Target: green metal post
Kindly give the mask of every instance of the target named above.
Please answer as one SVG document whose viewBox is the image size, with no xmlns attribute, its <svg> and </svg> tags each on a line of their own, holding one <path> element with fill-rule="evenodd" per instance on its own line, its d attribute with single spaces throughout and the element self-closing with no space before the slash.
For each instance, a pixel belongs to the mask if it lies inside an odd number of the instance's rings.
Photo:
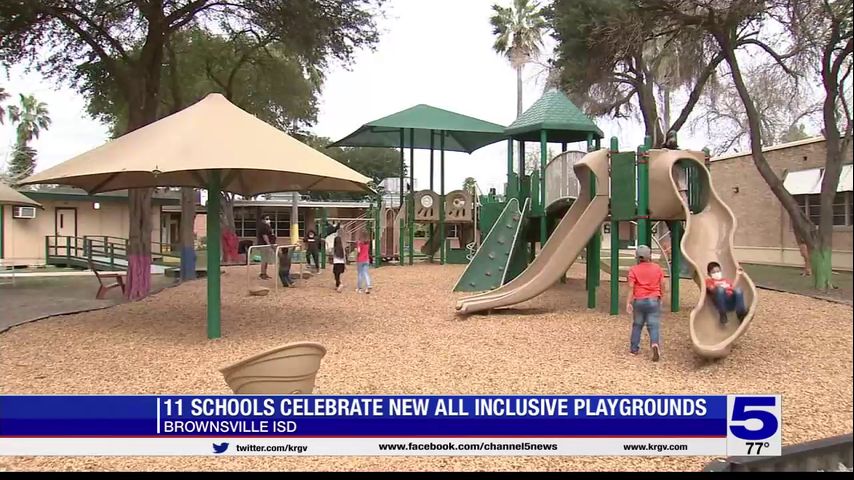
<svg viewBox="0 0 854 480">
<path fill-rule="evenodd" d="M 399 133 L 400 153 L 400 166 L 399 189 L 399 208 L 404 208 L 404 189 L 405 179 L 404 175 L 405 169 L 405 151 L 404 153 L 405 145 L 405 139 L 404 130 L 405 129 L 401 128 Z"/>
<path fill-rule="evenodd" d="M 115 267 L 115 257 L 114 244 L 111 243 L 109 246 L 109 251 L 108 255 L 109 255 L 111 269 Z"/>
<path fill-rule="evenodd" d="M 382 196 L 377 194 L 377 201 L 374 219 L 374 267 L 381 267 L 381 219 L 383 214 L 382 209 Z"/>
<path fill-rule="evenodd" d="M 434 130 L 430 129 L 430 171 L 429 188 L 431 192 L 434 191 Z M 434 237 L 435 231 L 435 227 L 434 223 L 429 223 L 429 241 L 435 241 Z M 433 261 L 433 254 L 429 258 L 431 264 Z"/>
<path fill-rule="evenodd" d="M 619 315 L 619 280 L 620 276 L 619 251 L 619 221 L 615 220 L 612 212 L 612 218 L 610 224 L 610 305 L 610 315 Z M 617 137 L 611 137 L 610 144 L 610 153 L 618 153 L 619 146 Z M 613 163 L 611 167 L 613 170 Z"/>
<path fill-rule="evenodd" d="M 440 139 L 440 195 L 439 218 L 439 233 L 441 241 L 440 248 L 440 264 L 444 265 L 447 258 L 446 248 L 447 250 L 445 215 L 445 131 L 442 129 Z"/>
<path fill-rule="evenodd" d="M 322 269 L 325 269 L 327 260 L 326 257 L 326 226 L 328 222 L 328 217 L 326 207 L 321 207 L 321 224 L 319 229 L 321 246 L 319 254 L 321 266 Z"/>
<path fill-rule="evenodd" d="M 525 143 L 522 139 L 519 142 L 519 151 L 518 168 L 519 172 L 518 177 L 519 186 L 518 193 L 518 200 L 520 205 L 524 205 L 525 200 L 522 186 L 523 184 L 525 173 Z M 522 212 L 523 216 L 525 212 Z"/>
<path fill-rule="evenodd" d="M 539 177 L 540 189 L 539 202 L 542 210 L 540 220 L 540 248 L 542 249 L 546 242 L 548 237 L 547 230 L 547 221 L 545 212 L 546 206 L 545 175 L 545 171 L 548 153 L 547 150 L 548 143 L 546 130 L 540 130 L 540 173 Z"/>
<path fill-rule="evenodd" d="M 637 165 L 637 192 L 638 199 L 637 203 L 638 231 L 638 245 L 650 246 L 650 227 L 648 206 L 649 196 L 648 163 L 649 156 L 647 152 L 651 147 L 651 137 L 645 136 L 644 145 L 638 148 Z"/>
<path fill-rule="evenodd" d="M 71 254 L 71 243 L 70 241 L 71 237 L 67 236 L 65 237 L 66 243 L 66 258 L 70 260 Z"/>
<path fill-rule="evenodd" d="M 209 339 L 219 338 L 221 334 L 220 259 L 221 246 L 220 217 L 221 202 L 218 201 L 221 189 L 220 171 L 212 170 L 208 180 L 208 197 L 206 218 L 207 223 L 207 335 Z"/>
<path fill-rule="evenodd" d="M 512 183 L 513 165 L 513 140 L 508 138 L 507 145 L 507 191 L 505 191 L 505 198 L 508 191 L 512 190 L 511 181 Z"/>
<path fill-rule="evenodd" d="M 676 221 L 668 222 L 671 233 L 671 267 L 670 271 L 671 283 L 671 312 L 678 312 L 680 309 L 680 294 L 679 290 L 680 284 L 681 260 L 682 221 Z"/>
<path fill-rule="evenodd" d="M 587 308 L 596 308 L 596 301 L 597 289 L 600 265 L 599 266 L 600 250 L 600 237 L 598 229 L 588 243 L 587 248 L 587 260 L 586 281 L 588 297 Z M 596 181 L 595 176 L 591 174 L 589 181 L 589 188 L 591 197 L 596 196 Z M 589 151 L 592 150 L 593 142 L 593 138 L 592 134 L 588 134 L 587 139 L 587 146 Z"/>
<path fill-rule="evenodd" d="M 50 242 L 51 236 L 46 236 L 45 239 L 45 262 L 46 264 L 50 264 Z"/>
<path fill-rule="evenodd" d="M 408 264 L 413 266 L 414 260 L 414 218 L 415 214 L 414 195 L 414 128 L 411 129 L 409 138 L 410 142 L 409 148 L 410 162 L 409 166 L 410 182 L 409 206 L 408 225 L 409 255 Z"/>
</svg>

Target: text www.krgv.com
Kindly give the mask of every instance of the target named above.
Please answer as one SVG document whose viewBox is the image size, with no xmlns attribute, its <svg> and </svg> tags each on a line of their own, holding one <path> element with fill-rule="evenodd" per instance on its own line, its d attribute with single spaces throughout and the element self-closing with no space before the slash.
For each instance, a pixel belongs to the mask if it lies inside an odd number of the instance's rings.
<svg viewBox="0 0 854 480">
<path fill-rule="evenodd" d="M 236 445 L 236 452 L 258 452 L 305 453 L 309 447 L 305 445 Z"/>
<path fill-rule="evenodd" d="M 534 444 L 526 442 L 516 443 L 494 443 L 490 442 L 472 443 L 457 443 L 453 442 L 441 443 L 412 443 L 388 444 L 379 444 L 378 446 L 380 451 L 487 451 L 511 451 L 515 452 L 524 451 L 555 451 L 559 448 L 557 444 Z"/>
<path fill-rule="evenodd" d="M 642 451 L 655 452 L 678 451 L 688 451 L 688 445 L 682 444 L 663 444 L 645 443 L 643 444 L 624 444 L 623 447 L 625 451 Z"/>
</svg>

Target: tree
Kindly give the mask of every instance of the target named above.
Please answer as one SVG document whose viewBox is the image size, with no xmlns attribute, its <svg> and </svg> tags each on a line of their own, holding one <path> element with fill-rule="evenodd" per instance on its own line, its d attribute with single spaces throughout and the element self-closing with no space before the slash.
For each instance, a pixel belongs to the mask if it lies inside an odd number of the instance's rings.
<svg viewBox="0 0 854 480">
<path fill-rule="evenodd" d="M 850 74 L 852 50 L 851 4 L 843 1 L 773 0 L 762 2 L 747 0 L 714 3 L 677 0 L 638 0 L 641 7 L 658 15 L 661 22 L 673 28 L 700 27 L 714 40 L 726 62 L 735 88 L 742 102 L 749 127 L 751 152 L 756 168 L 791 219 L 796 239 L 806 244 L 810 256 L 816 288 L 825 289 L 830 286 L 833 206 L 843 155 L 851 150 L 850 140 L 844 140 L 839 130 L 839 123 L 846 123 L 845 132 L 851 134 L 851 114 L 842 87 Z M 806 72 L 793 70 L 792 65 L 811 51 L 820 58 L 820 76 L 824 93 L 823 112 L 826 144 L 828 152 L 821 189 L 820 223 L 817 229 L 769 165 L 762 150 L 764 142 L 761 115 L 747 82 L 742 63 L 744 53 L 748 49 L 763 56 L 793 78 L 801 77 Z M 770 22 L 788 33 L 782 39 L 768 34 L 762 29 Z M 837 116 L 841 110 L 845 113 L 842 119 Z"/>
<path fill-rule="evenodd" d="M 309 135 L 296 137 L 306 144 L 360 173 L 370 178 L 372 186 L 377 187 L 385 178 L 397 178 L 401 175 L 399 151 L 393 148 L 363 147 L 335 147 L 325 148 L 333 142 L 328 138 Z M 360 200 L 365 198 L 365 194 L 352 193 L 310 192 L 311 198 L 328 200 L 347 199 Z M 407 174 L 407 167 L 404 163 L 403 176 Z"/>
<path fill-rule="evenodd" d="M 49 127 L 51 123 L 48 109 L 46 104 L 37 100 L 34 96 L 20 94 L 19 99 L 19 105 L 8 106 L 8 116 L 11 122 L 16 125 L 16 141 L 9 167 L 8 175 L 15 182 L 33 174 L 36 160 L 36 151 L 29 146 L 29 142 L 38 138 L 41 132 Z"/>
<path fill-rule="evenodd" d="M 126 134 L 158 119 L 165 46 L 174 33 L 192 24 L 210 31 L 249 32 L 258 37 L 283 42 L 299 58 L 310 64 L 324 66 L 332 59 L 350 61 L 355 49 L 375 44 L 378 37 L 371 9 L 383 0 L 297 0 L 290 2 L 275 0 L 236 0 L 228 2 L 213 0 L 132 0 L 6 0 L 0 4 L 0 61 L 7 64 L 26 62 L 52 78 L 69 81 L 87 95 L 81 80 L 93 63 L 100 62 L 106 73 L 105 78 L 118 93 L 127 109 Z M 150 290 L 151 189 L 132 189 L 129 193 L 130 215 L 127 297 L 133 300 L 146 296 Z M 43 45 L 51 45 L 50 54 L 43 55 Z"/>
<path fill-rule="evenodd" d="M 714 79 L 716 70 L 722 59 L 710 46 L 701 29 L 694 27 L 674 29 L 660 23 L 656 16 L 638 7 L 633 0 L 556 0 L 547 13 L 558 47 L 554 64 L 561 87 L 592 116 L 608 115 L 617 118 L 627 118 L 638 104 L 646 134 L 654 140 L 654 146 L 662 146 L 666 137 L 665 132 L 677 132 L 683 127 L 700 98 L 706 84 Z M 682 89 L 688 95 L 679 115 L 671 120 L 672 96 Z"/>
<path fill-rule="evenodd" d="M 472 193 L 472 195 L 476 195 L 476 188 L 477 182 L 475 178 L 471 177 L 465 177 L 462 187 L 463 190 Z"/>
<path fill-rule="evenodd" d="M 770 146 L 796 139 L 791 137 L 800 133 L 802 139 L 807 137 L 802 121 L 813 117 L 821 111 L 821 102 L 817 101 L 805 85 L 773 65 L 762 64 L 753 66 L 745 71 L 745 81 L 755 103 L 759 115 L 763 146 Z M 731 80 L 724 79 L 713 88 L 709 88 L 700 103 L 702 114 L 690 122 L 694 130 L 701 129 L 711 141 L 711 148 L 715 155 L 732 150 L 743 151 L 749 149 L 750 127 L 743 104 Z"/>
<path fill-rule="evenodd" d="M 509 7 L 503 7 L 496 4 L 492 5 L 493 15 L 489 20 L 496 38 L 492 48 L 498 53 L 507 57 L 512 67 L 516 70 L 517 80 L 517 117 L 522 114 L 523 106 L 522 96 L 523 90 L 522 72 L 525 64 L 538 56 L 543 45 L 542 39 L 547 27 L 543 12 L 536 0 L 513 0 L 513 5 Z"/>
</svg>

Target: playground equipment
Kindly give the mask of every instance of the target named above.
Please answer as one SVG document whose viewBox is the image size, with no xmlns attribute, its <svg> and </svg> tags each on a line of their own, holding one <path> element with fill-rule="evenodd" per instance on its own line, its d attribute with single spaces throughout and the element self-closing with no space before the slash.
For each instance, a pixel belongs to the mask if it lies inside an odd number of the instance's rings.
<svg viewBox="0 0 854 480">
<path fill-rule="evenodd" d="M 587 268 L 588 308 L 594 308 L 599 275 L 599 228 L 610 216 L 611 242 L 611 265 L 619 265 L 619 221 L 637 220 L 640 244 L 649 244 L 651 220 L 668 220 L 673 237 L 672 270 L 678 272 L 681 253 L 694 271 L 694 279 L 700 291 L 699 299 L 690 316 L 690 334 L 694 350 L 703 357 L 718 358 L 728 355 L 734 341 L 746 331 L 755 313 L 757 296 L 754 284 L 740 267 L 734 255 L 733 242 L 736 219 L 714 190 L 708 171 L 705 167 L 706 153 L 686 150 L 649 150 L 649 140 L 638 152 L 618 152 L 615 138 L 610 150 L 600 149 L 588 154 L 573 166 L 581 188 L 577 198 L 542 247 L 540 253 L 527 269 L 514 279 L 492 291 L 462 299 L 456 304 L 459 313 L 469 313 L 514 305 L 537 296 L 560 279 L 587 245 Z M 734 279 L 734 286 L 744 292 L 748 313 L 742 321 L 721 325 L 715 306 L 705 291 L 706 267 L 712 260 L 720 263 L 725 277 Z M 675 180 L 680 168 L 688 169 L 693 182 L 689 187 L 689 202 L 684 202 Z M 611 268 L 611 314 L 617 314 L 619 305 L 619 269 Z M 671 275 L 671 310 L 679 311 L 679 275 Z M 462 278 L 478 267 L 474 260 Z M 685 234 L 681 230 L 681 220 L 686 220 Z M 504 224 L 497 222 L 495 228 L 506 228 Z M 484 249 L 494 245 L 487 240 Z"/>
<path fill-rule="evenodd" d="M 440 212 L 444 212 L 444 224 L 455 224 L 459 226 L 460 232 L 460 247 L 467 245 L 476 239 L 474 220 L 476 216 L 476 204 L 471 193 L 461 190 L 455 190 L 448 193 L 444 200 L 444 208 L 439 208 L 439 202 L 442 202 L 440 195 L 432 190 L 422 190 L 414 194 L 415 215 L 414 222 L 422 224 L 430 224 L 429 235 L 426 242 L 421 248 L 421 253 L 432 258 L 441 247 L 444 240 L 444 228 L 433 228 L 439 224 Z"/>
<path fill-rule="evenodd" d="M 276 347 L 220 369 L 226 382 L 235 394 L 310 394 L 314 390 L 316 375 L 322 359 L 327 351 L 321 344 L 310 342 L 297 342 Z"/>
</svg>

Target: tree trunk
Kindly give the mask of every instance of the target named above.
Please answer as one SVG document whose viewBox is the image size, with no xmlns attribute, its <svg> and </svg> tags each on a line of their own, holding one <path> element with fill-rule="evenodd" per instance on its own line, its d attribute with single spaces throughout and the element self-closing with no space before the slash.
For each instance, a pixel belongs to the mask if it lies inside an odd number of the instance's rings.
<svg viewBox="0 0 854 480">
<path fill-rule="evenodd" d="M 825 96 L 823 104 L 823 114 L 826 148 L 826 159 L 820 194 L 820 218 L 818 231 L 817 245 L 811 255 L 814 284 L 815 289 L 826 290 L 833 287 L 832 280 L 833 203 L 835 198 L 843 161 L 843 144 L 838 126 L 837 109 L 837 102 L 840 92 L 838 76 L 845 52 L 836 52 L 836 47 L 839 39 L 838 28 L 834 25 L 831 39 L 824 47 L 821 73 Z M 847 55 L 851 54 L 851 43 L 849 39 Z M 838 57 L 834 57 L 835 51 Z"/>
<path fill-rule="evenodd" d="M 797 237 L 801 238 L 813 256 L 817 246 L 813 224 L 799 206 L 794 198 L 785 188 L 782 182 L 769 165 L 764 155 L 761 131 L 761 119 L 742 76 L 735 52 L 726 32 L 714 32 L 714 36 L 720 47 L 726 61 L 730 67 L 732 77 L 737 91 L 746 111 L 750 133 L 750 142 L 753 160 L 758 172 L 781 203 L 790 218 Z"/>
<path fill-rule="evenodd" d="M 637 93 L 638 97 L 638 101 L 641 111 L 644 123 L 645 131 L 645 136 L 649 136 L 653 140 L 652 144 L 653 148 L 660 148 L 663 144 L 665 139 L 660 126 L 658 119 L 657 101 L 654 88 L 655 84 L 654 79 L 650 73 L 644 68 L 642 59 L 638 55 L 635 60 L 638 70 L 644 72 L 638 75 Z"/>
<path fill-rule="evenodd" d="M 193 188 L 187 187 L 181 188 L 181 230 L 180 234 L 181 242 L 181 280 L 186 281 L 191 280 L 196 278 L 196 264 L 195 243 L 194 224 L 196 211 L 195 210 L 195 192 Z"/>
<path fill-rule="evenodd" d="M 664 126 L 669 128 L 671 124 L 671 92 L 669 86 L 662 87 L 663 107 L 663 120 Z M 667 133 L 665 132 L 665 138 Z"/>
<path fill-rule="evenodd" d="M 163 46 L 167 36 L 164 28 L 162 10 L 158 13 L 153 9 L 146 17 L 148 24 L 148 32 L 140 54 L 140 59 L 131 73 L 134 79 L 127 98 L 128 112 L 128 133 L 157 120 L 161 71 L 163 59 Z M 129 300 L 138 300 L 147 296 L 150 292 L 152 224 L 151 209 L 152 188 L 129 189 L 129 219 L 128 264 L 126 296 Z"/>
<path fill-rule="evenodd" d="M 523 109 L 523 80 L 522 75 L 523 65 L 519 64 L 516 68 L 517 80 L 517 118 L 522 115 Z"/>
</svg>

